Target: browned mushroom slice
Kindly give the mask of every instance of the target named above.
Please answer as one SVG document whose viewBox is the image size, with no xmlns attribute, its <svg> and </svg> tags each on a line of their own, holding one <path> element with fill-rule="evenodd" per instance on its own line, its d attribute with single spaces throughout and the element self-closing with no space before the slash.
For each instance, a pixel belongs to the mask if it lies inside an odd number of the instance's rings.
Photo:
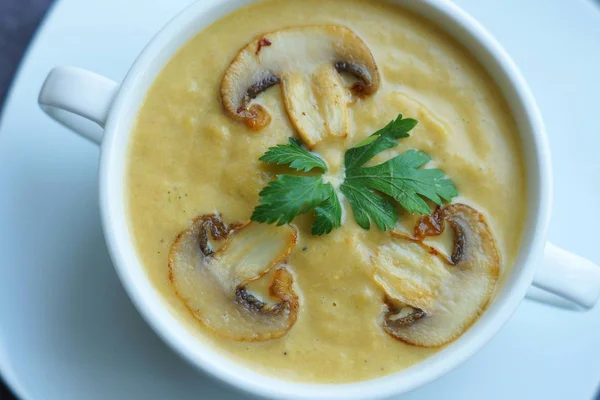
<svg viewBox="0 0 600 400">
<path fill-rule="evenodd" d="M 487 306 L 498 277 L 500 260 L 493 236 L 483 216 L 471 207 L 461 204 L 454 204 L 437 210 L 433 215 L 424 217 L 418 223 L 414 233 L 417 239 L 442 234 L 446 222 L 453 229 L 455 238 L 452 256 L 448 259 L 442 256 L 434 249 L 415 239 L 408 239 L 403 235 L 396 235 L 403 238 L 378 248 L 373 260 L 376 266 L 374 276 L 385 292 L 388 309 L 383 316 L 383 328 L 391 336 L 411 344 L 426 347 L 441 346 L 457 338 L 471 325 Z"/>
<path fill-rule="evenodd" d="M 265 34 L 249 43 L 239 51 L 227 70 L 221 84 L 221 97 L 226 112 L 233 117 L 244 122 L 253 130 L 259 130 L 269 124 L 270 116 L 262 106 L 250 103 L 259 93 L 281 82 L 283 97 L 289 118 L 306 145 L 311 148 L 328 136 L 342 137 L 347 136 L 349 95 L 338 73 L 345 72 L 355 76 L 360 82 L 351 87 L 356 94 L 369 95 L 378 90 L 380 79 L 376 64 L 368 47 L 356 34 L 344 26 L 331 25 L 288 28 Z"/>
<path fill-rule="evenodd" d="M 278 226 L 250 222 L 229 228 L 216 215 L 204 215 L 195 219 L 190 228 L 182 232 L 173 243 L 169 256 L 170 279 L 178 295 L 198 320 L 217 334 L 237 341 L 261 341 L 283 336 L 295 322 L 298 309 L 298 298 L 293 289 L 293 276 L 280 262 L 292 251 L 297 239 L 297 231 L 291 226 Z M 247 284 L 266 275 L 272 268 L 276 268 L 269 289 L 269 301 L 260 299 L 245 288 Z"/>
</svg>

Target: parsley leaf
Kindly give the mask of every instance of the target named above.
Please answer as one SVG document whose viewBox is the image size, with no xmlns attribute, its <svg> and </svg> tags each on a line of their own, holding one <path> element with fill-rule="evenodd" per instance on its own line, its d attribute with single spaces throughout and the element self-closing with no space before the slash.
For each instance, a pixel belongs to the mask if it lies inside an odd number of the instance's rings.
<svg viewBox="0 0 600 400">
<path fill-rule="evenodd" d="M 392 202 L 376 193 L 361 185 L 360 182 L 344 182 L 340 187 L 341 192 L 345 195 L 353 210 L 355 219 L 359 226 L 367 230 L 370 228 L 370 221 L 373 220 L 378 227 L 384 231 L 389 227 L 393 227 L 398 219 L 396 208 Z"/>
<path fill-rule="evenodd" d="M 323 182 L 322 177 L 311 177 L 288 175 L 278 175 L 276 180 L 270 182 L 259 194 L 261 204 L 256 207 L 251 217 L 252 221 L 267 223 L 277 223 L 277 225 L 283 225 L 291 222 L 297 216 L 315 210 L 316 217 L 312 227 L 312 234 L 319 235 L 331 232 L 332 228 L 341 226 L 341 206 L 337 196 L 331 184 Z"/>
<path fill-rule="evenodd" d="M 397 118 L 381 129 L 355 145 L 346 152 L 345 157 L 345 168 L 350 169 L 360 167 L 377 154 L 387 149 L 394 147 L 398 145 L 397 139 L 409 137 L 409 131 L 417 124 L 416 120 L 408 118 L 403 119 L 400 113 Z"/>
<path fill-rule="evenodd" d="M 390 197 L 411 213 L 431 214 L 431 210 L 424 197 L 439 205 L 444 201 L 451 201 L 458 193 L 452 181 L 439 169 L 418 169 L 430 161 L 430 156 L 418 150 L 410 150 L 379 165 L 364 167 L 365 163 L 382 151 L 397 146 L 397 139 L 409 136 L 408 132 L 416 125 L 417 121 L 412 119 L 403 119 L 400 114 L 397 119 L 391 122 L 385 127 L 347 151 L 345 157 L 346 177 L 340 188 L 350 203 L 357 223 L 365 229 L 369 229 L 371 220 L 382 230 L 393 227 L 397 219 L 396 211 Z"/>
<path fill-rule="evenodd" d="M 397 203 L 411 213 L 430 214 L 431 210 L 425 199 L 439 205 L 444 201 L 450 202 L 458 193 L 452 181 L 440 169 L 425 169 L 421 168 L 431 160 L 427 154 L 417 150 L 409 150 L 378 165 L 365 166 L 375 155 L 398 145 L 398 139 L 409 137 L 409 131 L 416 126 L 418 121 L 398 115 L 395 120 L 346 151 L 344 159 L 345 177 L 340 189 L 350 204 L 357 224 L 368 231 L 372 222 L 384 231 L 395 226 L 398 218 Z M 342 207 L 335 189 L 330 183 L 324 183 L 322 174 L 328 170 L 324 160 L 303 148 L 298 140 L 290 139 L 289 144 L 272 147 L 259 159 L 267 163 L 285 165 L 300 172 L 308 172 L 315 168 L 322 170 L 321 176 L 278 175 L 276 180 L 270 182 L 259 194 L 259 202 L 250 219 L 254 221 L 282 225 L 291 222 L 296 216 L 313 211 L 316 217 L 310 231 L 314 235 L 324 235 L 341 226 Z"/>
<path fill-rule="evenodd" d="M 441 206 L 442 201 L 449 201 L 458 194 L 454 185 L 440 169 L 417 169 L 431 160 L 425 153 L 415 150 L 410 150 L 404 153 L 376 166 L 350 169 L 346 171 L 346 178 L 341 189 L 344 193 L 344 186 L 364 191 L 375 190 L 388 196 L 395 200 L 410 213 L 431 214 L 430 206 L 422 199 L 426 198 Z"/>
<path fill-rule="evenodd" d="M 315 212 L 316 218 L 311 228 L 311 233 L 314 235 L 321 235 L 330 233 L 333 229 L 341 226 L 341 220 L 342 210 L 340 202 L 336 192 L 331 184 L 326 184 L 328 195 L 327 199 L 315 208 Z"/>
<path fill-rule="evenodd" d="M 284 165 L 289 164 L 290 168 L 300 171 L 308 172 L 314 168 L 318 168 L 325 172 L 327 171 L 327 167 L 325 163 L 321 158 L 302 147 L 299 141 L 289 137 L 289 144 L 280 144 L 274 147 L 269 148 L 267 152 L 258 159 L 261 161 L 272 164 Z"/>
</svg>

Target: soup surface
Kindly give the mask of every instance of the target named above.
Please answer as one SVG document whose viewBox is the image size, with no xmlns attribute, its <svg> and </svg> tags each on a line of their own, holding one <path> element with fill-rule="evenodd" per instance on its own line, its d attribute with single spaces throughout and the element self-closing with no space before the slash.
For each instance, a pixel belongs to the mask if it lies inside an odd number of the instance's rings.
<svg viewBox="0 0 600 400">
<path fill-rule="evenodd" d="M 258 193 L 282 167 L 273 167 L 257 160 L 267 149 L 297 136 L 285 110 L 280 89 L 272 88 L 261 94 L 259 100 L 273 117 L 268 127 L 255 133 L 225 113 L 220 98 L 220 84 L 225 71 L 240 48 L 262 34 L 291 26 L 330 24 L 344 25 L 361 37 L 371 51 L 380 71 L 381 85 L 375 94 L 356 100 L 349 108 L 350 123 L 347 137 L 324 140 L 313 149 L 328 162 L 333 179 L 340 170 L 344 151 L 400 114 L 419 120 L 410 137 L 399 141 L 399 145 L 383 154 L 388 158 L 409 149 L 418 149 L 430 155 L 436 168 L 442 169 L 454 182 L 460 195 L 452 201 L 470 205 L 484 216 L 496 241 L 500 260 L 500 285 L 518 252 L 525 215 L 526 183 L 517 127 L 498 88 L 477 61 L 453 39 L 423 19 L 385 2 L 362 0 L 268 0 L 243 8 L 207 27 L 181 49 L 158 76 L 141 107 L 131 140 L 127 183 L 130 223 L 137 249 L 149 277 L 169 308 L 198 339 L 257 371 L 289 380 L 316 382 L 351 382 L 382 376 L 413 365 L 440 350 L 411 345 L 392 337 L 382 330 L 380 316 L 385 307 L 383 288 L 373 280 L 372 249 L 389 240 L 389 234 L 373 226 L 367 231 L 358 226 L 346 201 L 341 201 L 345 210 L 343 226 L 324 236 L 310 235 L 311 215 L 300 216 L 292 222 L 300 232 L 295 249 L 287 258 L 288 268 L 292 271 L 300 303 L 297 321 L 283 337 L 259 342 L 243 342 L 224 338 L 204 328 L 177 295 L 169 279 L 168 256 L 173 239 L 199 214 L 220 213 L 227 222 L 247 221 L 258 202 Z M 397 230 L 411 232 L 417 218 L 401 210 Z M 435 243 L 443 253 L 450 236 L 444 235 Z"/>
</svg>

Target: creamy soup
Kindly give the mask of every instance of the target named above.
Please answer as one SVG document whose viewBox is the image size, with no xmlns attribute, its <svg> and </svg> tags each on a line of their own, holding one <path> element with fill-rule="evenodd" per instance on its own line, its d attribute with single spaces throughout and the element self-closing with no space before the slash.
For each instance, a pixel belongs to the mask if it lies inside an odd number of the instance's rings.
<svg viewBox="0 0 600 400">
<path fill-rule="evenodd" d="M 137 250 L 149 277 L 173 314 L 202 342 L 257 371 L 280 378 L 306 382 L 354 382 L 386 375 L 423 361 L 466 330 L 483 311 L 515 260 L 525 219 L 526 184 L 518 130 L 501 92 L 479 63 L 460 44 L 432 24 L 396 6 L 384 2 L 363 0 L 268 0 L 240 9 L 207 27 L 181 49 L 158 75 L 140 110 L 130 143 L 127 182 L 130 224 Z M 250 340 L 233 327 L 208 328 L 199 315 L 203 311 L 187 302 L 175 289 L 169 267 L 169 253 L 176 237 L 190 227 L 196 215 L 217 214 L 229 224 L 247 222 L 258 203 L 259 193 L 277 174 L 289 173 L 289 169 L 258 161 L 267 149 L 296 137 L 328 163 L 328 179 L 334 182 L 341 176 L 344 151 L 400 115 L 420 121 L 397 145 L 374 158 L 378 163 L 410 149 L 422 150 L 433 159 L 426 167 L 440 168 L 455 184 L 459 195 L 451 203 L 467 205 L 443 208 L 452 228 L 422 243 L 410 239 L 418 217 L 398 207 L 399 219 L 393 233 L 376 228 L 362 229 L 356 222 L 349 204 L 342 196 L 343 220 L 341 227 L 321 236 L 311 235 L 312 213 L 301 215 L 290 224 L 298 239 L 292 250 L 276 260 L 289 274 L 297 301 L 295 315 L 275 334 L 259 335 Z M 380 84 L 374 93 L 351 97 L 344 134 L 314 141 L 302 136 L 277 86 L 264 91 L 253 102 L 260 103 L 271 117 L 260 130 L 253 130 L 224 109 L 221 86 L 224 75 L 238 51 L 254 40 L 285 28 L 309 26 L 344 26 L 366 44 L 378 69 Z M 463 271 L 459 259 L 475 245 L 459 218 L 476 220 L 475 236 L 489 251 L 485 257 L 473 258 Z M 474 314 L 453 327 L 438 313 L 462 314 L 468 308 L 460 297 L 465 293 L 481 300 L 467 312 Z M 259 293 L 272 281 L 275 268 L 249 285 L 247 290 Z M 412 306 L 390 315 L 392 297 Z M 485 278 L 467 272 L 488 264 Z M 283 50 L 294 53 L 293 43 Z M 249 239 L 263 237 L 259 231 Z M 326 93 L 341 93 L 337 87 Z M 436 225 L 433 217 L 425 222 Z"/>
</svg>

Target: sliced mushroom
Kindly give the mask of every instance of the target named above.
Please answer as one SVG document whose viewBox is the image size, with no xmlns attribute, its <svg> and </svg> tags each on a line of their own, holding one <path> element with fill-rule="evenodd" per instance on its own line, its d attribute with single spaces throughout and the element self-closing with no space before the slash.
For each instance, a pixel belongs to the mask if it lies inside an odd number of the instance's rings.
<svg viewBox="0 0 600 400">
<path fill-rule="evenodd" d="M 298 308 L 298 298 L 293 289 L 293 277 L 286 267 L 281 264 L 284 258 L 292 251 L 297 239 L 297 232 L 291 225 L 277 226 L 249 222 L 227 227 L 217 215 L 202 215 L 195 219 L 189 229 L 181 232 L 172 245 L 169 256 L 169 276 L 177 294 L 197 319 L 220 336 L 239 341 L 261 341 L 281 337 L 292 327 L 296 320 Z M 245 285 L 264 276 L 276 267 L 269 289 L 269 296 L 274 302 L 268 304 L 247 290 Z"/>
<path fill-rule="evenodd" d="M 376 63 L 368 47 L 356 34 L 346 27 L 337 25 L 323 25 L 288 28 L 265 34 L 249 43 L 240 50 L 227 69 L 221 84 L 221 95 L 224 108 L 229 115 L 244 122 L 253 130 L 259 130 L 269 124 L 270 116 L 263 106 L 250 103 L 258 94 L 270 87 L 281 83 L 283 96 L 289 118 L 306 145 L 311 148 L 328 136 L 343 137 L 348 133 L 348 104 L 350 100 L 339 74 L 345 71 L 361 81 L 352 87 L 354 92 L 361 95 L 369 95 L 379 90 L 380 78 Z"/>
<path fill-rule="evenodd" d="M 426 347 L 437 347 L 453 341 L 472 325 L 488 304 L 499 275 L 500 257 L 492 234 L 482 214 L 469 206 L 460 203 L 437 209 L 433 215 L 421 218 L 415 229 L 415 238 L 408 238 L 402 234 L 396 234 L 396 240 L 389 244 L 379 247 L 374 257 L 375 268 L 374 277 L 385 292 L 387 309 L 384 313 L 382 325 L 384 330 L 393 337 L 411 344 Z M 443 232 L 446 222 L 453 229 L 455 238 L 452 256 L 448 259 L 431 247 L 421 242 L 425 237 L 439 235 Z"/>
</svg>

